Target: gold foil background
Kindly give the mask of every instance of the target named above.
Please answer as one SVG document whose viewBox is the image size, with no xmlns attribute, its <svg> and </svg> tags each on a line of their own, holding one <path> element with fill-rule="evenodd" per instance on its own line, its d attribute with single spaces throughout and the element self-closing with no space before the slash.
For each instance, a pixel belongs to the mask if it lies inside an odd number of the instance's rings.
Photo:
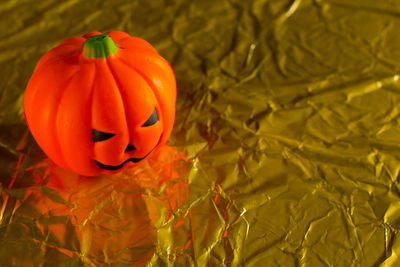
<svg viewBox="0 0 400 267">
<path fill-rule="evenodd" d="M 0 165 L 1 194 L 0 211 L 0 266 L 182 266 L 400 266 L 400 243 L 399 236 L 400 210 L 399 172 L 400 168 L 400 116 L 399 112 L 400 90 L 400 2 L 392 0 L 379 1 L 371 0 L 199 0 L 111 1 L 1 0 L 0 7 Z M 175 126 L 168 145 L 143 164 L 117 175 L 87 179 L 57 168 L 46 158 L 29 133 L 23 117 L 23 98 L 25 87 L 39 57 L 65 39 L 92 31 L 120 30 L 147 40 L 171 63 L 177 77 L 178 95 Z"/>
</svg>

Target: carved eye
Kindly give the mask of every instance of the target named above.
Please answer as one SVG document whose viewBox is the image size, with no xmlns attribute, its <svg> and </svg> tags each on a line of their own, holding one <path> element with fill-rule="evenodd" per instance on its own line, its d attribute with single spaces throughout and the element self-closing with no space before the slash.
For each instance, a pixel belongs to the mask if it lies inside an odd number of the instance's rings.
<svg viewBox="0 0 400 267">
<path fill-rule="evenodd" d="M 147 127 L 153 125 L 157 122 L 159 121 L 158 115 L 156 109 L 154 109 L 154 110 L 148 119 L 142 126 L 143 127 Z"/>
<path fill-rule="evenodd" d="M 116 134 L 102 132 L 94 129 L 92 131 L 93 136 L 93 140 L 94 142 L 98 142 L 106 140 L 114 136 Z"/>
</svg>

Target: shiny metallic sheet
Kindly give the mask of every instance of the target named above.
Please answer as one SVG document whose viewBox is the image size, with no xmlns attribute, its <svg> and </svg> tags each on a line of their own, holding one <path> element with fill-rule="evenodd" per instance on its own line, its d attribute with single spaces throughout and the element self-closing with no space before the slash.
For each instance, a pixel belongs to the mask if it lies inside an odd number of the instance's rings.
<svg viewBox="0 0 400 267">
<path fill-rule="evenodd" d="M 180 266 L 400 266 L 400 193 L 399 188 L 400 166 L 400 5 L 398 1 L 352 0 L 201 0 L 111 1 L 1 0 L 0 8 L 0 266 Z M 58 168 L 48 160 L 30 135 L 24 120 L 22 103 L 25 87 L 36 63 L 43 54 L 65 39 L 92 31 L 105 31 L 120 30 L 147 40 L 171 63 L 177 77 L 178 93 L 175 128 L 167 145 L 141 165 L 120 174 L 90 178 L 81 177 Z"/>
</svg>

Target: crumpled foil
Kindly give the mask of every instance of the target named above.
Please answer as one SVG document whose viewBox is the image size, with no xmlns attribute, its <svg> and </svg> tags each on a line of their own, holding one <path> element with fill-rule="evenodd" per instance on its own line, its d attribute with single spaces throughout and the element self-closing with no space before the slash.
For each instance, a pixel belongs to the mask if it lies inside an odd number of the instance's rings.
<svg viewBox="0 0 400 267">
<path fill-rule="evenodd" d="M 0 4 L 0 176 L 1 187 L 0 214 L 0 266 L 376 266 L 400 266 L 400 192 L 399 188 L 400 166 L 400 33 L 400 5 L 397 1 L 353 0 L 269 0 L 130 1 L 126 0 L 110 1 L 3 0 Z M 175 127 L 168 144 L 143 163 L 120 174 L 88 178 L 60 169 L 47 159 L 30 134 L 24 121 L 22 102 L 25 88 L 39 57 L 65 39 L 92 31 L 106 32 L 111 30 L 120 30 L 147 40 L 171 63 L 177 77 L 178 93 Z"/>
</svg>

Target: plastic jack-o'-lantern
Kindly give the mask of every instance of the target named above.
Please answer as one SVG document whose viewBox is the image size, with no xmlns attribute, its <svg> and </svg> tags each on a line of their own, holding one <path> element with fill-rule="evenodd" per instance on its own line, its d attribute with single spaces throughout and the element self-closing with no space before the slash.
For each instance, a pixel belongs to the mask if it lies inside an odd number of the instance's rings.
<svg viewBox="0 0 400 267">
<path fill-rule="evenodd" d="M 114 173 L 143 160 L 153 151 L 166 142 L 172 130 L 175 115 L 176 83 L 173 71 L 169 63 L 159 55 L 153 47 L 144 40 L 118 31 L 104 33 L 92 32 L 80 37 L 76 37 L 65 40 L 55 48 L 46 53 L 39 61 L 27 86 L 24 101 L 24 109 L 26 122 L 34 138 L 47 156 L 64 169 L 68 169 L 83 175 L 92 176 L 104 173 Z"/>
</svg>

